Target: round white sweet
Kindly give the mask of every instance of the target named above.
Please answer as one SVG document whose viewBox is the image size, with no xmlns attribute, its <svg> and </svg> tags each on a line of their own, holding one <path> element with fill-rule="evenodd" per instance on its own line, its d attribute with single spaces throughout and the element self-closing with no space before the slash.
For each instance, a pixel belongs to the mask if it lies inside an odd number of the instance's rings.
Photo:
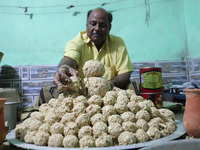
<svg viewBox="0 0 200 150">
<path fill-rule="evenodd" d="M 138 119 L 136 122 L 136 127 L 139 129 L 144 129 L 142 130 L 147 131 L 149 127 L 147 123 L 148 122 L 143 119 Z"/>
<path fill-rule="evenodd" d="M 70 82 L 67 83 L 68 88 L 73 91 L 78 92 L 81 87 L 81 78 L 80 77 L 72 76 L 70 78 Z"/>
<path fill-rule="evenodd" d="M 110 90 L 111 90 L 111 86 L 109 81 L 104 78 L 100 77 L 89 77 L 91 78 L 84 79 L 83 82 L 84 87 L 88 90 L 87 93 L 88 91 L 88 96 L 90 97 L 94 95 L 98 95 L 102 97 Z"/>
<path fill-rule="evenodd" d="M 135 122 L 136 118 L 135 120 L 135 116 L 134 113 L 130 112 L 131 111 L 127 111 L 121 114 L 121 118 L 122 118 L 124 122 L 130 121 L 131 122 Z"/>
<path fill-rule="evenodd" d="M 135 115 L 141 108 L 136 102 L 132 101 L 127 104 L 127 105 L 130 111 L 134 113 Z"/>
<path fill-rule="evenodd" d="M 107 105 L 102 108 L 102 113 L 107 119 L 108 116 L 116 114 L 116 108 L 115 110 L 114 106 L 110 105 Z"/>
<path fill-rule="evenodd" d="M 49 137 L 48 146 L 51 147 L 62 147 L 63 145 L 63 138 L 62 134 L 53 134 Z"/>
<path fill-rule="evenodd" d="M 133 96 L 136 96 L 136 94 L 134 90 L 128 89 L 127 88 L 126 93 L 127 96 L 130 100 L 131 96 L 135 95 Z"/>
<path fill-rule="evenodd" d="M 116 103 L 114 106 L 114 107 L 119 115 L 120 114 L 121 114 L 127 111 L 128 111 L 128 106 L 124 103 Z"/>
<path fill-rule="evenodd" d="M 123 120 L 122 119 L 119 115 L 110 115 L 112 116 L 108 116 L 108 124 L 115 123 L 117 123 L 122 124 Z"/>
<path fill-rule="evenodd" d="M 16 138 L 22 140 L 20 141 L 24 141 L 24 138 L 28 131 L 28 127 L 25 126 L 24 123 L 19 123 L 21 124 L 16 125 L 15 130 L 15 136 Z"/>
<path fill-rule="evenodd" d="M 148 135 L 151 140 L 159 139 L 161 137 L 161 133 L 158 128 L 154 127 L 149 127 L 148 131 L 147 132 Z"/>
<path fill-rule="evenodd" d="M 86 109 L 86 113 L 89 114 L 90 118 L 91 117 L 96 114 L 99 113 L 101 113 L 101 107 L 99 105 L 95 104 L 93 104 L 89 105 Z"/>
<path fill-rule="evenodd" d="M 130 97 L 130 101 L 134 101 L 136 103 L 141 102 L 145 100 L 142 96 L 133 95 Z"/>
<path fill-rule="evenodd" d="M 93 127 L 93 133 L 94 137 L 97 137 L 103 134 L 108 132 L 108 128 L 107 125 L 103 122 L 98 122 L 94 124 Z"/>
<path fill-rule="evenodd" d="M 95 138 L 91 136 L 87 136 L 89 135 L 85 136 L 79 140 L 79 144 L 81 148 L 94 147 L 95 147 Z"/>
<path fill-rule="evenodd" d="M 47 103 L 42 104 L 39 108 L 39 112 L 46 113 L 50 110 L 51 106 Z"/>
<path fill-rule="evenodd" d="M 125 131 L 126 132 L 122 132 L 119 136 L 118 139 L 119 145 L 128 145 L 136 143 L 136 139 L 135 135 L 131 132 Z"/>
<path fill-rule="evenodd" d="M 116 102 L 117 97 L 117 93 L 113 91 L 108 91 L 103 98 L 103 101 L 104 105 L 114 105 Z"/>
<path fill-rule="evenodd" d="M 49 138 L 49 134 L 45 132 L 38 132 L 35 137 L 34 140 L 34 144 L 40 146 L 47 146 Z"/>
<path fill-rule="evenodd" d="M 50 134 L 50 126 L 51 128 L 50 124 L 46 123 L 43 124 L 39 127 L 38 132 L 45 132 Z"/>
<path fill-rule="evenodd" d="M 81 95 L 79 96 L 74 99 L 73 100 L 73 105 L 75 105 L 80 102 L 84 103 L 86 107 L 87 105 L 87 98 L 85 96 Z"/>
<path fill-rule="evenodd" d="M 92 125 L 93 125 L 98 122 L 102 122 L 106 123 L 107 122 L 105 116 L 104 116 L 100 113 L 99 113 L 95 114 L 95 115 L 91 117 L 91 121 Z"/>
<path fill-rule="evenodd" d="M 34 139 L 37 133 L 36 131 L 30 131 L 29 133 L 28 131 L 24 138 L 24 140 L 26 143 L 30 143 L 33 144 L 34 143 Z"/>
<path fill-rule="evenodd" d="M 131 122 L 123 122 L 122 125 L 122 129 L 123 127 L 124 131 L 132 132 L 135 133 L 137 129 L 137 127 L 135 123 Z"/>
<path fill-rule="evenodd" d="M 118 93 L 117 102 L 118 103 L 128 104 L 129 101 L 130 103 L 130 101 L 126 95 L 119 95 Z"/>
<path fill-rule="evenodd" d="M 166 128 L 169 132 L 170 134 L 174 132 L 176 129 L 176 125 L 174 121 L 172 120 L 168 122 L 166 122 L 166 126 L 168 126 Z"/>
<path fill-rule="evenodd" d="M 150 127 L 154 127 L 158 129 L 161 128 L 159 127 L 164 125 L 165 127 L 165 123 L 161 118 L 157 117 L 156 118 L 152 118 L 148 123 L 149 128 Z"/>
<path fill-rule="evenodd" d="M 55 112 L 50 112 L 46 114 L 44 121 L 45 123 L 49 123 L 51 125 L 55 123 L 55 122 L 59 122 L 61 118 L 58 116 L 57 116 Z"/>
<path fill-rule="evenodd" d="M 96 139 L 95 144 L 96 147 L 106 147 L 114 145 L 113 144 L 113 140 L 111 136 L 107 134 L 103 134 L 101 135 Z"/>
<path fill-rule="evenodd" d="M 101 106 L 102 106 L 103 101 L 101 97 L 98 95 L 94 95 L 90 97 L 87 102 L 88 102 L 89 105 L 94 104 Z"/>
<path fill-rule="evenodd" d="M 76 119 L 75 121 L 79 128 L 83 127 L 81 126 L 86 126 L 90 125 L 90 116 L 87 114 L 80 114 Z"/>
<path fill-rule="evenodd" d="M 78 138 L 80 139 L 87 135 L 92 136 L 93 132 L 92 133 L 92 128 L 89 126 L 84 126 L 82 127 L 81 127 L 78 133 Z"/>
<path fill-rule="evenodd" d="M 56 107 L 56 112 L 55 110 L 56 115 L 60 118 L 62 118 L 65 113 L 67 112 L 71 112 L 70 108 L 67 106 L 63 106 L 65 105 L 61 106 L 60 105 L 57 109 Z"/>
<path fill-rule="evenodd" d="M 118 138 L 118 137 L 123 131 L 123 130 L 122 126 L 118 123 L 113 123 L 109 125 L 108 129 L 108 133 L 110 133 L 110 135 L 114 138 Z"/>
<path fill-rule="evenodd" d="M 73 113 L 65 113 L 65 116 L 64 114 L 61 120 L 61 124 L 62 123 L 65 125 L 70 122 L 75 122 L 76 117 L 75 113 L 71 112 Z"/>
<path fill-rule="evenodd" d="M 77 135 L 79 130 L 79 129 L 76 123 L 74 122 L 70 122 L 68 123 L 66 124 L 68 125 L 64 126 L 64 134 L 65 136 L 70 135 Z"/>
<path fill-rule="evenodd" d="M 150 121 L 151 118 L 149 113 L 145 110 L 142 109 L 138 111 L 135 116 L 137 120 L 138 119 L 143 119 L 147 121 L 147 122 Z"/>
<path fill-rule="evenodd" d="M 80 114 L 85 113 L 86 108 L 84 103 L 80 102 L 78 103 L 73 107 L 72 111 L 78 116 Z"/>
<path fill-rule="evenodd" d="M 83 72 L 85 77 L 89 78 L 90 77 L 99 77 L 103 76 L 103 75 L 105 72 L 104 64 L 101 62 L 97 60 L 88 60 L 90 61 L 86 61 L 83 67 Z"/>
<path fill-rule="evenodd" d="M 61 106 L 66 106 L 70 108 L 71 110 L 73 107 L 73 100 L 75 100 L 71 97 L 65 97 L 62 99 Z"/>
<path fill-rule="evenodd" d="M 150 108 L 154 106 L 151 100 L 145 100 L 143 101 L 138 103 L 138 104 L 141 108 L 142 109 L 147 110 L 145 111 L 150 111 Z"/>
<path fill-rule="evenodd" d="M 51 98 L 48 103 L 52 108 L 56 108 L 60 106 L 61 104 L 61 102 L 60 104 L 61 100 L 53 98 Z"/>
<path fill-rule="evenodd" d="M 175 120 L 175 115 L 171 110 L 162 108 L 160 109 L 158 109 L 161 115 L 165 116 L 167 119 L 167 120 L 172 119 L 170 120 Z"/>
<path fill-rule="evenodd" d="M 53 124 L 50 128 L 51 135 L 52 134 L 63 134 L 64 126 L 62 123 L 57 122 Z"/>
<path fill-rule="evenodd" d="M 149 113 L 151 117 L 151 118 L 155 118 L 160 116 L 160 113 L 158 109 L 154 107 L 151 107 Z"/>
<path fill-rule="evenodd" d="M 117 99 L 118 93 L 115 91 L 109 91 L 105 94 L 104 98 L 105 97 L 109 96 L 107 97 L 114 97 L 112 98 Z"/>
<path fill-rule="evenodd" d="M 66 148 L 70 148 L 79 147 L 79 142 L 78 138 L 74 135 L 68 135 L 64 137 L 63 142 L 63 146 Z"/>
<path fill-rule="evenodd" d="M 138 143 L 147 142 L 149 139 L 149 137 L 147 133 L 142 129 L 138 129 L 135 134 L 136 136 L 137 141 Z"/>
<path fill-rule="evenodd" d="M 126 93 L 127 95 L 126 90 L 120 89 L 117 94 L 119 95 L 117 96 L 125 95 L 123 96 L 127 96 Z"/>
<path fill-rule="evenodd" d="M 35 118 L 40 121 L 43 122 L 45 117 L 45 114 L 41 112 L 32 112 L 30 116 L 31 118 Z"/>
<path fill-rule="evenodd" d="M 41 121 L 36 119 L 37 118 L 30 118 L 26 119 L 23 123 L 30 131 L 37 131 L 38 129 L 42 124 L 42 122 Z"/>
</svg>

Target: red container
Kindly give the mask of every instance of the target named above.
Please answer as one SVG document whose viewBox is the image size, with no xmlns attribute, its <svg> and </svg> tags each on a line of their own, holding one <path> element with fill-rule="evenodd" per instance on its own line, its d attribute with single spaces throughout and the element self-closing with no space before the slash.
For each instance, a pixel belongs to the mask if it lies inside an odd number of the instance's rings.
<svg viewBox="0 0 200 150">
<path fill-rule="evenodd" d="M 144 68 L 140 69 L 140 89 L 141 93 L 153 93 L 162 92 L 162 77 L 161 68 Z"/>
<path fill-rule="evenodd" d="M 161 68 L 143 68 L 141 69 L 140 70 L 140 95 L 144 98 L 148 100 L 151 100 L 154 104 L 156 108 L 162 108 L 163 101 L 162 94 L 162 72 Z"/>
<path fill-rule="evenodd" d="M 140 93 L 140 95 L 144 98 L 148 100 L 151 100 L 154 104 L 155 107 L 159 109 L 163 107 L 163 103 L 162 92 L 160 93 Z"/>
</svg>

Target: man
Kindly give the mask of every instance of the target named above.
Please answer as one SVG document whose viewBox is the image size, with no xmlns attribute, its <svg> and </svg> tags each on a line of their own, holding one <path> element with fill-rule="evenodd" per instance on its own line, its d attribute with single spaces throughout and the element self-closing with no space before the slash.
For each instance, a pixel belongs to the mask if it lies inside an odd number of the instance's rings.
<svg viewBox="0 0 200 150">
<path fill-rule="evenodd" d="M 129 57 L 124 43 L 122 39 L 118 37 L 109 34 L 110 28 L 111 30 L 112 15 L 103 9 L 102 8 L 98 8 L 88 12 L 86 28 L 86 31 L 80 32 L 78 36 L 77 36 L 66 44 L 66 47 L 64 52 L 64 56 L 60 62 L 54 78 L 54 82 L 56 86 L 61 85 L 63 89 L 67 91 L 70 90 L 67 86 L 66 80 L 65 79 L 71 76 L 79 76 L 83 79 L 84 77 L 82 69 L 83 66 L 86 61 L 93 59 L 101 61 L 105 67 L 105 73 L 103 77 L 110 81 L 112 85 L 124 89 L 126 88 L 130 81 L 130 75 L 133 70 L 131 62 Z"/>
</svg>

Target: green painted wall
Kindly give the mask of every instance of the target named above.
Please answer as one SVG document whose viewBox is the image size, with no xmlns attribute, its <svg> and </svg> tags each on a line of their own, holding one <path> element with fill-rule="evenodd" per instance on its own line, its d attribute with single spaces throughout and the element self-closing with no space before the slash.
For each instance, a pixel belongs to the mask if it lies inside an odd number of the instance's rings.
<svg viewBox="0 0 200 150">
<path fill-rule="evenodd" d="M 189 0 L 184 0 L 185 18 L 186 26 L 188 46 L 189 53 L 189 57 L 192 58 L 199 57 L 200 55 L 200 21 L 199 17 L 200 11 L 200 0 L 193 0 L 187 1 Z"/>
<path fill-rule="evenodd" d="M 150 12 L 150 18 L 145 22 L 147 6 L 145 5 L 144 0 L 106 0 L 108 1 L 102 0 L 81 0 L 77 1 L 71 0 L 34 0 L 30 1 L 26 0 L 8 0 L 4 1 L 0 1 L 0 50 L 5 54 L 0 65 L 26 65 L 49 64 L 58 64 L 62 56 L 63 51 L 65 47 L 65 43 L 77 35 L 79 31 L 85 30 L 86 24 L 86 15 L 88 10 L 101 6 L 102 3 L 109 3 L 103 6 L 106 10 L 112 11 L 113 19 L 111 33 L 122 37 L 126 44 L 132 62 L 145 61 L 168 60 L 180 60 L 200 56 L 199 48 L 200 44 L 199 39 L 199 30 L 200 20 L 196 18 L 200 11 L 197 7 L 199 6 L 199 0 L 193 0 L 189 1 L 185 0 L 149 0 Z M 17 7 L 28 7 L 28 12 L 24 12 L 24 8 Z M 72 5 L 76 6 L 70 9 L 65 8 Z M 75 11 L 80 13 L 76 15 Z"/>
</svg>

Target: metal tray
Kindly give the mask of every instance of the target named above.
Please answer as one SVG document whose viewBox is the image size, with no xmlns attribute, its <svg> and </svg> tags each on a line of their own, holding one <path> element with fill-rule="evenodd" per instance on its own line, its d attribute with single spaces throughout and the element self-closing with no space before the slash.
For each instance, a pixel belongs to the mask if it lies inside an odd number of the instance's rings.
<svg viewBox="0 0 200 150">
<path fill-rule="evenodd" d="M 138 143 L 130 145 L 118 146 L 104 147 L 84 148 L 84 150 L 120 150 L 124 150 L 137 149 L 149 146 L 156 144 L 158 144 L 164 142 L 171 141 L 179 138 L 185 134 L 186 133 L 184 127 L 183 128 L 183 123 L 177 120 L 175 120 L 177 127 L 176 131 L 172 134 L 162 138 L 146 142 L 142 143 Z M 38 146 L 33 144 L 29 144 L 19 140 L 15 138 L 15 133 L 13 129 L 12 131 L 8 133 L 6 137 L 7 141 L 16 146 L 19 147 L 27 149 L 42 150 L 76 150 L 80 150 L 80 148 L 72 148 L 56 147 Z"/>
</svg>

